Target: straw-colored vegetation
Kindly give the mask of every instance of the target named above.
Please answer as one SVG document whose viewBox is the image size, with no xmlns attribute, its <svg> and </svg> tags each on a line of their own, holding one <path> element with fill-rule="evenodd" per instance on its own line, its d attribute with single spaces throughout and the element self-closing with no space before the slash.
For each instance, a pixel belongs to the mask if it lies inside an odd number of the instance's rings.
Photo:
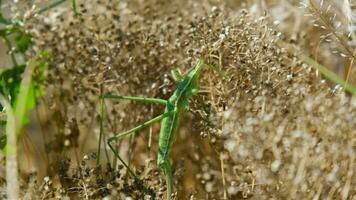
<svg viewBox="0 0 356 200">
<path fill-rule="evenodd" d="M 105 197 L 113 199 L 165 199 L 166 192 L 165 177 L 156 164 L 159 123 L 117 143 L 118 150 L 143 182 L 134 180 L 112 153 L 105 142 L 101 144 L 100 166 L 96 165 L 100 127 L 99 106 L 101 94 L 127 95 L 167 99 L 175 89 L 175 84 L 170 75 L 171 70 L 177 68 L 186 74 L 201 58 L 220 69 L 228 76 L 227 81 L 216 72 L 207 67 L 202 70 L 199 83 L 202 93 L 189 102 L 191 111 L 184 114 L 170 157 L 173 164 L 175 199 L 356 199 L 355 163 L 356 113 L 356 82 L 354 64 L 356 41 L 352 14 L 354 5 L 348 1 L 297 1 L 288 0 L 220 1 L 176 1 L 170 2 L 162 0 L 124 1 L 100 1 L 70 1 L 47 10 L 30 9 L 21 0 L 18 4 L 3 3 L 2 7 L 9 6 L 20 16 L 25 16 L 23 28 L 32 38 L 32 42 L 25 54 L 25 58 L 47 68 L 45 83 L 41 82 L 41 95 L 34 96 L 37 103 L 29 114 L 28 124 L 18 134 L 19 196 L 25 199 L 49 199 L 58 198 L 101 199 Z M 163 106 L 120 101 L 105 100 L 104 141 L 112 135 L 133 127 L 163 112 Z M 3 181 L 0 195 L 6 196 L 6 185 L 11 183 L 6 177 L 4 170 L 0 169 Z M 52 57 L 44 61 L 36 60 L 44 53 Z M 11 63 L 11 57 L 3 56 L 7 63 Z M 47 4 L 38 2 L 39 8 Z M 11 111 L 6 109 L 9 120 Z M 72 11 L 75 2 L 76 13 Z M 5 170 L 5 156 L 3 166 Z"/>
</svg>

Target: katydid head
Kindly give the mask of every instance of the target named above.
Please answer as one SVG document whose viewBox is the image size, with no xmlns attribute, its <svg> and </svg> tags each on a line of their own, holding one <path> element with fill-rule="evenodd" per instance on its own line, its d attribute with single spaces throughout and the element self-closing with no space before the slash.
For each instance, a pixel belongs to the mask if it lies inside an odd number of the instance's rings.
<svg viewBox="0 0 356 200">
<path fill-rule="evenodd" d="M 190 71 L 184 76 L 182 75 L 178 69 L 172 70 L 172 76 L 176 83 L 179 92 L 183 93 L 185 98 L 188 98 L 194 95 L 198 94 L 199 90 L 198 85 L 198 79 L 203 65 L 205 65 L 217 72 L 219 76 L 220 76 L 226 80 L 228 80 L 228 76 L 224 74 L 225 73 L 215 66 L 205 62 L 203 59 L 200 59 L 194 68 Z"/>
<path fill-rule="evenodd" d="M 189 98 L 191 96 L 198 94 L 198 80 L 201 69 L 204 63 L 203 60 L 199 60 L 199 61 L 196 65 L 187 75 L 183 76 L 179 71 L 180 70 L 172 70 L 172 76 L 175 81 L 177 85 L 177 90 L 183 93 L 185 98 Z"/>
</svg>

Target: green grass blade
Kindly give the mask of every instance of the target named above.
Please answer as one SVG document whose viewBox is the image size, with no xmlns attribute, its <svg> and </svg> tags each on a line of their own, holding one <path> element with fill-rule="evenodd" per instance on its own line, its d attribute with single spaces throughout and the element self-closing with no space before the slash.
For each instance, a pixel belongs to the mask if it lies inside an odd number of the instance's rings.
<svg viewBox="0 0 356 200">
<path fill-rule="evenodd" d="M 19 191 L 18 176 L 18 172 L 17 149 L 16 120 L 11 106 L 7 99 L 1 94 L 0 95 L 0 103 L 4 106 L 6 110 L 7 120 L 6 128 L 7 144 L 5 148 L 6 154 L 6 178 L 7 182 L 6 187 L 7 198 L 10 199 L 18 199 Z"/>
<path fill-rule="evenodd" d="M 286 48 L 289 53 L 296 54 L 297 57 L 316 70 L 317 70 L 325 77 L 329 80 L 344 87 L 345 91 L 349 92 L 352 95 L 356 95 L 356 87 L 351 84 L 347 82 L 336 74 L 324 66 L 320 64 L 312 58 L 306 55 L 295 47 L 290 44 L 280 41 L 280 43 L 279 43 L 281 46 Z"/>
<path fill-rule="evenodd" d="M 77 15 L 76 2 L 76 0 L 71 0 L 71 8 L 72 8 L 75 15 Z"/>
<path fill-rule="evenodd" d="M 18 124 L 16 128 L 16 132 L 18 135 L 21 131 L 23 123 L 24 125 L 25 123 L 25 119 L 27 115 L 27 113 L 32 104 L 34 104 L 33 99 L 33 88 L 32 77 L 33 71 L 35 67 L 35 61 L 30 60 L 28 65 L 27 66 L 23 75 L 23 79 L 22 79 L 18 96 L 17 100 L 18 100 L 15 105 L 15 117 Z"/>
<path fill-rule="evenodd" d="M 306 63 L 315 69 L 319 71 L 328 79 L 333 82 L 342 86 L 345 90 L 353 95 L 356 95 L 356 87 L 351 84 L 347 82 L 336 74 L 327 68 L 317 62 L 313 59 L 299 52 L 298 57 L 301 59 Z"/>
<path fill-rule="evenodd" d="M 34 13 L 36 14 L 40 14 L 47 11 L 47 10 L 51 10 L 50 9 L 55 7 L 65 2 L 67 0 L 57 0 L 45 6 L 36 12 Z"/>
</svg>

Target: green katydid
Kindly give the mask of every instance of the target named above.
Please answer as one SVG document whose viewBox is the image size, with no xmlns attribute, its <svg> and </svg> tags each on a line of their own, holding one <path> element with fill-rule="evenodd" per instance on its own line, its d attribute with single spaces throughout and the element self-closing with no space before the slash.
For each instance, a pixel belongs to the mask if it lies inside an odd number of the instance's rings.
<svg viewBox="0 0 356 200">
<path fill-rule="evenodd" d="M 188 101 L 191 96 L 198 94 L 198 79 L 202 66 L 206 65 L 218 71 L 220 75 L 225 76 L 222 71 L 207 63 L 203 60 L 199 60 L 195 67 L 185 76 L 183 77 L 178 70 L 172 70 L 172 76 L 177 85 L 177 89 L 168 100 L 154 98 L 150 98 L 127 96 L 103 95 L 100 97 L 101 101 L 101 109 L 100 132 L 97 163 L 99 163 L 100 147 L 103 131 L 104 99 L 111 99 L 128 100 L 146 103 L 155 103 L 165 105 L 164 113 L 138 126 L 124 132 L 115 135 L 108 139 L 108 145 L 115 155 L 127 169 L 130 174 L 137 178 L 135 174 L 120 156 L 115 148 L 113 147 L 112 142 L 119 140 L 128 135 L 133 134 L 142 129 L 162 120 L 161 125 L 159 139 L 159 143 L 157 161 L 158 166 L 162 169 L 166 177 L 167 193 L 167 200 L 172 198 L 173 182 L 171 165 L 168 159 L 168 156 L 177 131 L 178 130 L 180 118 L 184 111 L 188 110 Z"/>
</svg>

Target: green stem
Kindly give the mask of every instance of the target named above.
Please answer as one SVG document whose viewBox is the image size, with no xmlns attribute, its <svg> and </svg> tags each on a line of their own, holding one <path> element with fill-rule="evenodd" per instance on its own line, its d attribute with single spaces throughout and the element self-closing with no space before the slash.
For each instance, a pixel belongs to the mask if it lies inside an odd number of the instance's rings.
<svg viewBox="0 0 356 200">
<path fill-rule="evenodd" d="M 65 2 L 67 0 L 57 0 L 45 6 L 33 14 L 40 14 L 48 10 L 61 4 Z"/>
<path fill-rule="evenodd" d="M 347 82 L 336 74 L 324 66 L 320 64 L 315 60 L 308 56 L 303 53 L 295 47 L 282 41 L 280 41 L 280 45 L 284 47 L 291 53 L 296 53 L 297 57 L 301 59 L 305 63 L 309 65 L 316 70 L 317 70 L 324 76 L 331 81 L 344 87 L 345 91 L 349 92 L 352 95 L 356 95 L 356 87 L 351 84 Z"/>
<path fill-rule="evenodd" d="M 75 15 L 77 15 L 76 2 L 76 0 L 71 0 L 71 6 Z"/>
<path fill-rule="evenodd" d="M 18 177 L 18 173 L 17 150 L 16 121 L 14 113 L 12 108 L 10 104 L 6 98 L 2 95 L 0 93 L 0 102 L 5 108 L 7 117 L 6 132 L 7 139 L 6 150 L 6 177 L 7 185 L 6 183 L 7 197 L 9 199 L 18 199 L 19 190 Z"/>
<path fill-rule="evenodd" d="M 336 74 L 330 70 L 320 64 L 313 59 L 299 52 L 298 57 L 301 59 L 312 67 L 316 69 L 322 73 L 325 77 L 335 83 L 340 85 L 344 87 L 346 91 L 350 92 L 352 95 L 356 95 L 356 87 L 351 84 L 347 82 Z"/>
</svg>

